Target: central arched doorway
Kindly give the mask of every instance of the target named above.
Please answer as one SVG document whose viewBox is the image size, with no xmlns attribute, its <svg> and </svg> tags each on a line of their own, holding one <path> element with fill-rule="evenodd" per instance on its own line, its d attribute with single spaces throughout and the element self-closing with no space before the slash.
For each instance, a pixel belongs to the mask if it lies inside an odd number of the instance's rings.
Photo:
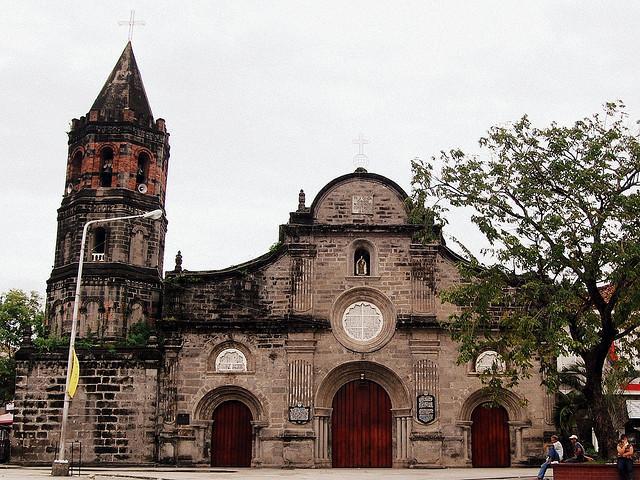
<svg viewBox="0 0 640 480">
<path fill-rule="evenodd" d="M 252 415 L 250 410 L 243 402 L 236 400 L 223 401 L 214 411 L 211 448 L 211 465 L 219 467 L 251 467 L 252 445 Z"/>
<path fill-rule="evenodd" d="M 392 429 L 391 400 L 386 391 L 377 383 L 367 380 L 356 380 L 345 384 L 335 394 L 332 405 L 332 466 L 336 468 L 344 467 L 348 468 L 361 467 L 392 467 Z"/>
<path fill-rule="evenodd" d="M 504 407 L 493 405 L 490 403 L 483 403 L 475 408 L 471 416 L 472 424 L 472 465 L 475 467 L 506 467 L 510 466 L 510 444 L 508 418 L 508 414 Z"/>
</svg>

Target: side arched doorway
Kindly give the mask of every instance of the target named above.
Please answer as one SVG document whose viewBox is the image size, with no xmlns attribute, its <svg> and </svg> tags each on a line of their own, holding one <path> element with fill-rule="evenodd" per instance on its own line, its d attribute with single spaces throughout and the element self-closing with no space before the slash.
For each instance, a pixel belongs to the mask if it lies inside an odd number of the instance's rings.
<svg viewBox="0 0 640 480">
<path fill-rule="evenodd" d="M 508 414 L 505 408 L 501 406 L 496 406 L 489 403 L 484 403 L 475 407 L 471 416 L 472 425 L 471 430 L 472 463 L 473 467 L 506 467 L 510 466 L 510 454 L 509 421 Z"/>
<path fill-rule="evenodd" d="M 344 384 L 336 393 L 333 399 L 331 424 L 332 428 L 332 464 L 333 468 L 380 467 L 392 467 L 392 427 L 391 400 L 386 391 L 377 383 L 367 380 L 356 380 Z"/>
<path fill-rule="evenodd" d="M 213 420 L 211 450 L 211 465 L 218 467 L 251 467 L 252 447 L 252 415 L 250 409 L 242 402 L 238 400 L 229 400 L 221 403 L 213 412 Z"/>
</svg>

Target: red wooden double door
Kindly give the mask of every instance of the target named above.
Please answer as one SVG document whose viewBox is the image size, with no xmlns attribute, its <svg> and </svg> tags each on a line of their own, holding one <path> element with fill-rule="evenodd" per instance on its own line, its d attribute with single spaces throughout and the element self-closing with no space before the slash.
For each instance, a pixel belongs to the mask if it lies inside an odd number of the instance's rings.
<svg viewBox="0 0 640 480">
<path fill-rule="evenodd" d="M 391 405 L 389 396 L 381 386 L 373 382 L 365 380 L 358 380 L 346 384 L 340 388 L 333 399 L 332 422 L 332 467 L 392 467 L 392 428 Z"/>
<path fill-rule="evenodd" d="M 492 406 L 489 404 L 484 404 L 475 408 L 472 414 L 472 465 L 475 467 L 506 467 L 510 466 L 510 445 L 508 421 L 508 415 L 505 409 L 500 406 Z"/>
</svg>

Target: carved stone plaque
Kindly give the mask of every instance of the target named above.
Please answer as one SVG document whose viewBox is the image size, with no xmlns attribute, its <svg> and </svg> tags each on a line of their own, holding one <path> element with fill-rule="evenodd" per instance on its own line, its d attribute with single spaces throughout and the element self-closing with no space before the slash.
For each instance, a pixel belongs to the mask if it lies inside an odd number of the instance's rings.
<svg viewBox="0 0 640 480">
<path fill-rule="evenodd" d="M 352 195 L 352 213 L 356 214 L 360 214 L 373 215 L 373 196 L 369 195 Z"/>
<path fill-rule="evenodd" d="M 436 408 L 435 395 L 417 395 L 417 418 L 420 422 L 425 423 L 429 423 L 435 420 L 436 416 Z"/>
<path fill-rule="evenodd" d="M 306 423 L 310 421 L 310 408 L 300 404 L 289 407 L 289 421 L 293 423 L 302 424 Z"/>
</svg>

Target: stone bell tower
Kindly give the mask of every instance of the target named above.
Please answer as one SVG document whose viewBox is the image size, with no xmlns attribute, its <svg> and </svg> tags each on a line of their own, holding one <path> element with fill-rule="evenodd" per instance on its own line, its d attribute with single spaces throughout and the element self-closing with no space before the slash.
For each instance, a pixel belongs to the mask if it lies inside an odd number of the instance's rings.
<svg viewBox="0 0 640 480">
<path fill-rule="evenodd" d="M 70 331 L 75 286 L 83 225 L 90 220 L 139 214 L 164 207 L 169 155 L 169 138 L 163 118 L 154 119 L 130 42 L 129 41 L 86 116 L 72 120 L 68 143 L 68 156 L 63 198 L 59 210 L 54 266 L 47 284 L 47 319 L 50 331 L 58 336 Z M 82 299 L 79 316 L 78 333 L 79 337 L 122 338 L 132 325 L 143 321 L 152 324 L 159 318 L 162 268 L 167 221 L 165 216 L 160 221 L 138 219 L 99 224 L 90 229 L 85 247 Z"/>
</svg>

